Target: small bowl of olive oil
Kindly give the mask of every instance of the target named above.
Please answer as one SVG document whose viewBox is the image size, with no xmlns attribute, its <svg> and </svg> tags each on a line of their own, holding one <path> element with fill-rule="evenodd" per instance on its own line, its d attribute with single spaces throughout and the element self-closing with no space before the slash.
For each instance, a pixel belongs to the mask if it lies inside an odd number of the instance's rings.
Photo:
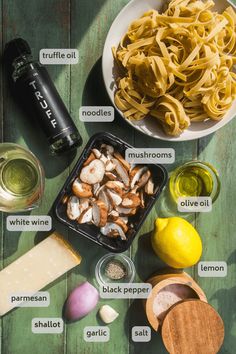
<svg viewBox="0 0 236 354">
<path fill-rule="evenodd" d="M 169 182 L 169 186 L 170 192 L 174 200 L 178 203 L 178 198 L 183 197 L 211 197 L 213 202 L 215 202 L 220 192 L 220 181 L 218 173 L 216 169 L 210 164 L 205 162 L 197 161 L 190 161 L 179 167 L 171 173 Z"/>
<path fill-rule="evenodd" d="M 2 143 L 0 146 L 0 211 L 9 212 L 27 211 L 36 208 L 40 203 L 42 198 L 44 187 L 44 171 L 38 159 L 29 151 L 19 145 L 10 143 Z"/>
</svg>

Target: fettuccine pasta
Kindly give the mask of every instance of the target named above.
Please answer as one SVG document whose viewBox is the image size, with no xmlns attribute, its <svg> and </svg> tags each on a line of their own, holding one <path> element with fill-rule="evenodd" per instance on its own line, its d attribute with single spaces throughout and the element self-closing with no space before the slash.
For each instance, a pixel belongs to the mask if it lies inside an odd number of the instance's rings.
<svg viewBox="0 0 236 354">
<path fill-rule="evenodd" d="M 115 95 L 115 104 L 127 119 L 137 121 L 149 116 L 156 118 L 168 135 L 177 136 L 189 127 L 190 123 L 210 119 L 217 121 L 222 119 L 231 106 L 236 96 L 236 75 L 233 71 L 233 66 L 236 62 L 236 15 L 232 7 L 228 7 L 222 14 L 213 11 L 214 4 L 213 0 L 172 0 L 163 14 L 159 14 L 157 10 L 150 10 L 141 17 L 130 24 L 128 31 L 121 40 L 118 48 L 112 48 L 114 57 L 119 67 L 119 77 L 117 81 L 117 89 Z"/>
</svg>

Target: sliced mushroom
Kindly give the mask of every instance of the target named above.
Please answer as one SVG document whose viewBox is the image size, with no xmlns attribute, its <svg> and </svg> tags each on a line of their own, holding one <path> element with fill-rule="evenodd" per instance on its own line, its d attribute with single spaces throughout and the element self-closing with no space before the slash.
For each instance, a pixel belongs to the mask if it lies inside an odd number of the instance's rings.
<svg viewBox="0 0 236 354">
<path fill-rule="evenodd" d="M 109 159 L 103 154 L 102 153 L 100 159 L 104 164 L 105 165 L 107 164 L 105 163 L 111 162 L 110 159 Z"/>
<path fill-rule="evenodd" d="M 130 171 L 131 167 L 129 163 L 129 162 L 126 161 L 119 152 L 114 152 L 114 157 L 124 166 L 127 171 Z"/>
<path fill-rule="evenodd" d="M 80 206 L 79 206 L 81 213 L 85 210 L 89 208 L 90 199 L 88 198 L 81 198 L 80 201 Z"/>
<path fill-rule="evenodd" d="M 106 188 L 107 188 L 113 191 L 121 196 L 122 196 L 124 191 L 124 187 L 125 187 L 123 183 L 119 181 L 109 181 L 105 184 Z"/>
<path fill-rule="evenodd" d="M 111 203 L 110 199 L 107 194 L 105 190 L 104 191 L 104 187 L 100 192 L 98 196 L 98 199 L 104 202 L 104 203 L 107 207 L 109 212 L 113 211 L 112 210 L 112 206 L 113 207 Z"/>
<path fill-rule="evenodd" d="M 95 198 L 99 196 L 100 192 L 104 189 L 105 189 L 105 185 L 104 185 L 100 186 L 100 187 L 96 192 L 94 196 L 95 196 Z"/>
<path fill-rule="evenodd" d="M 88 158 L 87 158 L 83 165 L 84 167 L 90 164 L 90 162 L 91 162 L 96 159 L 96 156 L 92 153 L 91 152 Z"/>
<path fill-rule="evenodd" d="M 137 184 L 139 187 L 140 188 L 144 186 L 144 184 L 145 186 L 151 176 L 151 174 L 150 170 L 147 170 L 141 177 Z"/>
<path fill-rule="evenodd" d="M 105 167 L 103 162 L 97 159 L 95 159 L 87 166 L 82 168 L 80 175 L 80 177 L 81 181 L 85 183 L 92 184 L 100 183 L 103 179 L 105 172 Z"/>
<path fill-rule="evenodd" d="M 107 227 L 108 223 L 102 228 L 100 228 L 101 233 L 106 236 L 110 238 L 117 238 L 119 237 L 119 233 L 116 228 L 114 228 L 112 229 Z M 123 230 L 122 231 L 123 233 Z"/>
<path fill-rule="evenodd" d="M 101 153 L 98 149 L 94 148 L 95 149 L 92 149 L 93 154 L 95 155 L 96 159 L 100 159 L 102 154 Z"/>
<path fill-rule="evenodd" d="M 80 203 L 79 198 L 78 198 L 75 196 L 71 196 L 68 201 L 67 206 L 67 215 L 70 220 L 75 220 L 79 217 L 81 213 L 80 208 Z"/>
<path fill-rule="evenodd" d="M 108 181 L 106 184 L 106 185 L 109 189 L 110 186 L 111 189 L 115 187 L 113 186 L 116 186 L 122 189 L 125 189 L 125 186 L 123 182 L 119 181 Z"/>
<path fill-rule="evenodd" d="M 114 221 L 119 218 L 119 213 L 117 211 L 113 210 L 109 213 L 108 218 L 109 221 Z"/>
<path fill-rule="evenodd" d="M 135 167 L 131 170 L 130 174 L 131 186 L 130 184 L 131 189 L 133 189 L 135 185 L 139 180 L 143 174 L 143 173 L 147 171 L 148 168 L 146 167 L 137 166 Z"/>
<path fill-rule="evenodd" d="M 64 197 L 62 199 L 62 204 L 67 204 L 68 200 L 69 200 L 69 196 L 68 195 L 64 195 Z"/>
<path fill-rule="evenodd" d="M 108 209 L 104 202 L 100 200 L 93 202 L 92 211 L 94 224 L 99 227 L 102 227 L 106 225 L 108 214 Z"/>
<path fill-rule="evenodd" d="M 115 210 L 113 210 L 108 214 L 114 216 L 115 217 L 119 217 L 119 213 Z"/>
<path fill-rule="evenodd" d="M 105 170 L 109 172 L 113 171 L 115 168 L 115 166 L 109 158 L 105 163 Z"/>
<path fill-rule="evenodd" d="M 104 144 L 102 144 L 101 147 L 102 151 L 106 152 L 104 153 L 109 153 L 111 155 L 115 154 L 114 153 L 114 147 L 110 145 Z"/>
<path fill-rule="evenodd" d="M 125 185 L 127 187 L 129 187 L 130 181 L 129 176 L 126 170 L 120 162 L 116 159 L 112 159 L 112 161 L 115 165 L 115 169 L 118 175 L 122 181 Z"/>
<path fill-rule="evenodd" d="M 93 195 L 92 190 L 92 186 L 86 183 L 80 182 L 78 178 L 73 182 L 72 186 L 72 190 L 74 195 L 80 198 L 84 198 L 91 197 Z"/>
<path fill-rule="evenodd" d="M 93 223 L 99 228 L 103 234 L 114 238 L 119 237 L 123 240 L 127 240 L 125 235 L 132 226 L 131 221 L 129 217 L 136 214 L 137 210 L 145 207 L 145 196 L 144 192 L 149 195 L 154 194 L 154 184 L 149 170 L 147 166 L 135 166 L 127 162 L 123 156 L 118 152 L 114 152 L 114 147 L 103 143 L 99 149 L 94 148 L 84 163 L 79 175 L 72 185 L 73 196 L 63 198 L 63 204 L 67 203 L 67 214 L 70 219 L 75 220 L 80 224 L 87 223 Z"/>
<path fill-rule="evenodd" d="M 154 193 L 154 184 L 152 178 L 150 178 L 145 186 L 144 191 L 145 189 L 145 193 L 147 193 L 149 195 L 153 195 Z"/>
<path fill-rule="evenodd" d="M 137 207 L 140 206 L 141 201 L 138 195 L 133 193 L 128 193 L 123 197 L 122 206 L 122 207 L 127 208 L 132 208 L 132 209 Z"/>
<path fill-rule="evenodd" d="M 131 188 L 131 193 L 132 193 L 136 194 L 139 188 L 138 184 L 137 186 L 136 184 L 132 190 Z"/>
<path fill-rule="evenodd" d="M 117 180 L 117 177 L 114 173 L 110 172 L 105 172 L 105 176 L 110 180 Z"/>
<path fill-rule="evenodd" d="M 145 204 L 144 195 L 143 188 L 140 192 L 140 206 L 141 208 L 145 208 Z"/>
<path fill-rule="evenodd" d="M 77 219 L 77 222 L 80 224 L 86 223 L 90 223 L 92 220 L 92 208 L 91 205 L 88 209 L 84 210 L 81 214 Z"/>
<path fill-rule="evenodd" d="M 96 195 L 94 196 L 98 195 L 98 194 L 100 190 L 100 183 L 97 183 L 93 185 L 93 195 Z"/>
<path fill-rule="evenodd" d="M 117 212 L 121 215 L 129 215 L 127 216 L 135 215 L 136 211 L 136 208 L 132 209 L 133 208 L 125 208 L 121 206 L 117 206 L 116 209 Z"/>
<path fill-rule="evenodd" d="M 128 217 L 126 216 L 120 216 L 120 218 L 127 226 L 128 222 Z"/>
<path fill-rule="evenodd" d="M 115 237 L 120 236 L 122 240 L 126 240 L 126 238 L 125 234 L 123 230 L 118 224 L 114 223 L 107 223 L 105 226 L 100 229 L 101 233 L 109 237 Z"/>
<path fill-rule="evenodd" d="M 119 225 L 122 229 L 125 234 L 128 230 L 128 227 L 124 221 L 120 218 L 119 218 L 114 221 L 115 223 L 115 224 Z"/>
<path fill-rule="evenodd" d="M 113 191 L 109 189 L 107 189 L 107 193 L 111 202 L 111 203 L 113 206 L 114 207 L 120 205 L 122 202 L 122 198 L 118 195 L 120 194 L 118 194 Z"/>
</svg>

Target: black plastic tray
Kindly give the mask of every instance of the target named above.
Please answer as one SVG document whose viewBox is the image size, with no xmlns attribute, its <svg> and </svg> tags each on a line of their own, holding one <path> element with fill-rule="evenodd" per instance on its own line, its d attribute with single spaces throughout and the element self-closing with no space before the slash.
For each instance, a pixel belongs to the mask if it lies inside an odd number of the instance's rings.
<svg viewBox="0 0 236 354">
<path fill-rule="evenodd" d="M 74 231 L 112 252 L 118 253 L 126 251 L 130 246 L 156 201 L 159 197 L 163 189 L 167 182 L 168 176 L 166 169 L 161 165 L 156 165 L 152 164 L 148 165 L 153 177 L 154 185 L 159 187 L 155 194 L 152 196 L 147 196 L 145 200 L 146 207 L 143 209 L 140 208 L 136 215 L 129 218 L 133 224 L 133 228 L 128 231 L 127 235 L 127 240 L 122 240 L 119 238 L 110 238 L 102 234 L 99 228 L 94 225 L 84 224 L 79 224 L 75 221 L 70 220 L 67 216 L 66 211 L 66 206 L 62 202 L 63 196 L 71 194 L 71 187 L 73 182 L 78 175 L 84 162 L 88 157 L 93 148 L 99 148 L 103 143 L 111 145 L 124 156 L 126 148 L 133 147 L 112 134 L 106 132 L 102 132 L 92 136 L 88 142 L 73 170 L 70 174 L 58 195 L 53 205 L 53 211 L 58 219 L 64 224 L 65 224 Z"/>
</svg>

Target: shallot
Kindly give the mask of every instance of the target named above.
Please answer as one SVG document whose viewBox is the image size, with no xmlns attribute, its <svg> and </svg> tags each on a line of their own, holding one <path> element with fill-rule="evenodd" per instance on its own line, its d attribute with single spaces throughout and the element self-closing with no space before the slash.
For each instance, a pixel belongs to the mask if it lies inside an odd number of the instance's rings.
<svg viewBox="0 0 236 354">
<path fill-rule="evenodd" d="M 68 297 L 65 304 L 65 319 L 70 322 L 78 320 L 90 313 L 96 306 L 98 302 L 99 298 L 99 295 L 97 289 L 88 282 L 84 282 L 73 290 Z"/>
</svg>

